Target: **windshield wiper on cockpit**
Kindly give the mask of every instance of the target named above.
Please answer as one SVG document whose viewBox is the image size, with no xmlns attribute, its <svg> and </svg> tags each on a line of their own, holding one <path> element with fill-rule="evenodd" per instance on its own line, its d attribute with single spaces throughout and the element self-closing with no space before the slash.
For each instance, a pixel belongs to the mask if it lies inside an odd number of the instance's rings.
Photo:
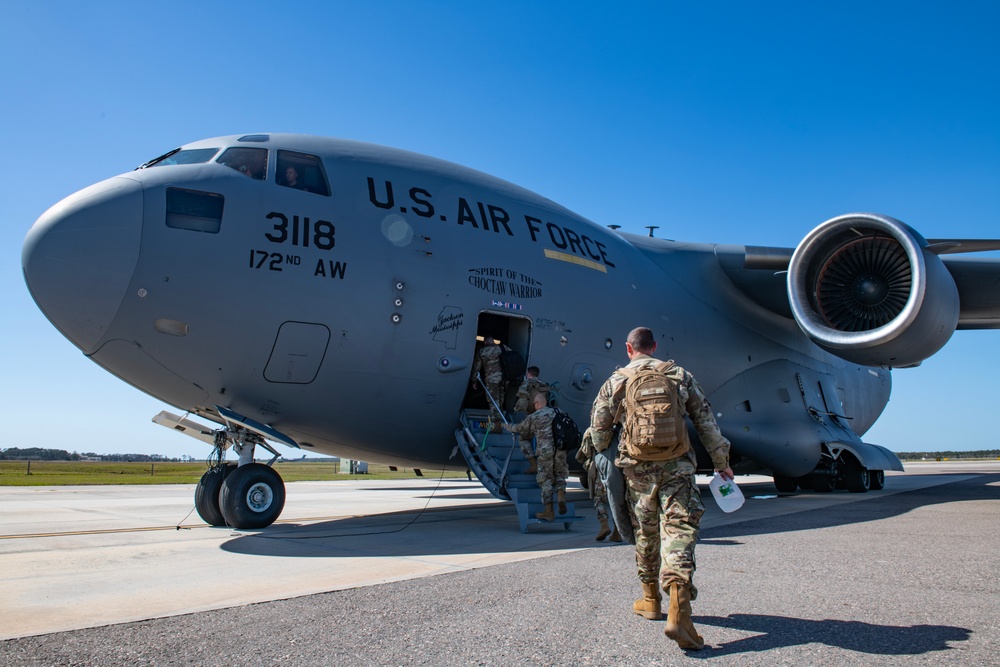
<svg viewBox="0 0 1000 667">
<path fill-rule="evenodd" d="M 176 148 L 139 166 L 134 169 L 138 170 L 153 166 L 155 164 L 175 154 L 181 150 L 181 148 Z"/>
</svg>

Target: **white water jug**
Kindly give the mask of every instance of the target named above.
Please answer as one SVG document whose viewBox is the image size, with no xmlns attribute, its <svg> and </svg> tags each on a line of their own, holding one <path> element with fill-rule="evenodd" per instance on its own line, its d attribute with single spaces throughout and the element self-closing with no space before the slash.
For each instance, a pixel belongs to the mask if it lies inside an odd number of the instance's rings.
<svg viewBox="0 0 1000 667">
<path fill-rule="evenodd" d="M 744 497 L 734 480 L 724 480 L 717 471 L 710 482 L 710 488 L 715 500 L 722 511 L 729 513 L 737 510 L 744 504 Z"/>
</svg>

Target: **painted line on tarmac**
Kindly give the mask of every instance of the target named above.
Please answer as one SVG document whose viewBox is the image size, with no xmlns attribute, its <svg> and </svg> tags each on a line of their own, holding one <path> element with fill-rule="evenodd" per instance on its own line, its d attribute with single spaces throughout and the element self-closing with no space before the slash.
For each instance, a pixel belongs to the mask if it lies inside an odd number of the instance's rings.
<svg viewBox="0 0 1000 667">
<path fill-rule="evenodd" d="M 210 528 L 223 528 L 239 532 L 249 529 L 237 529 L 231 526 L 213 526 L 202 523 L 191 525 L 184 525 L 180 524 L 164 526 L 156 526 L 110 529 L 100 529 L 69 531 L 57 531 L 41 533 L 17 534 L 0 535 L 0 540 L 11 540 L 37 538 L 82 536 L 108 534 L 120 534 L 162 531 L 173 531 Z M 433 513 L 484 509 L 480 507 L 455 506 L 448 507 L 400 510 L 395 512 L 346 515 L 336 515 L 305 517 L 296 517 L 275 520 L 272 525 L 307 523 L 314 523 L 352 519 L 364 519 L 376 517 L 387 517 L 418 513 Z M 499 507 L 499 504 L 493 504 L 486 507 Z"/>
</svg>

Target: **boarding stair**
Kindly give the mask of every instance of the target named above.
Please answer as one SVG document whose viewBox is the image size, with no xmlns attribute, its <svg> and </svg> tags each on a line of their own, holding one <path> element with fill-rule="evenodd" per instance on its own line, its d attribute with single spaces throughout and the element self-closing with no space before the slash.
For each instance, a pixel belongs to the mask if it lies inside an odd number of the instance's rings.
<svg viewBox="0 0 1000 667">
<path fill-rule="evenodd" d="M 575 515 L 575 503 L 566 500 L 567 511 L 563 514 L 558 514 L 558 506 L 554 505 L 555 521 L 546 521 L 535 518 L 535 514 L 545 511 L 541 499 L 541 490 L 537 483 L 535 474 L 524 473 L 529 464 L 521 451 L 517 434 L 502 431 L 502 425 L 495 424 L 490 428 L 490 410 L 465 409 L 460 415 L 460 424 L 455 433 L 458 446 L 470 468 L 487 490 L 496 498 L 513 502 L 517 511 L 521 532 L 526 533 L 530 525 L 555 525 L 562 523 L 567 531 L 574 522 L 582 521 L 585 517 Z"/>
</svg>

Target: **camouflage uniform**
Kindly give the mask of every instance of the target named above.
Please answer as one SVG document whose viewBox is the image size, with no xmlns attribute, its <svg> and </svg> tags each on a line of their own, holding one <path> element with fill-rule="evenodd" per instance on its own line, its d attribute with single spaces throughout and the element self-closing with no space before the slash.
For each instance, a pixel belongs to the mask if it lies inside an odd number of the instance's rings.
<svg viewBox="0 0 1000 667">
<path fill-rule="evenodd" d="M 531 459 L 536 457 L 532 444 L 532 441 L 530 437 L 521 436 L 519 442 L 520 450 L 526 459 Z"/>
<path fill-rule="evenodd" d="M 590 492 L 593 499 L 596 514 L 599 520 L 607 521 L 608 517 L 607 500 L 607 492 L 602 483 L 599 476 L 595 476 L 590 483 Z"/>
<path fill-rule="evenodd" d="M 501 345 L 489 344 L 482 347 L 476 357 L 472 372 L 473 381 L 477 381 L 477 373 L 482 372 L 482 380 L 485 389 L 501 409 L 503 408 L 503 373 L 500 358 L 502 350 Z M 491 417 L 497 422 L 503 421 L 493 402 L 489 402 Z"/>
<path fill-rule="evenodd" d="M 581 445 L 575 457 L 587 472 L 588 476 L 588 481 L 587 485 L 599 520 L 607 521 L 608 517 L 607 492 L 603 484 L 599 473 L 593 459 L 595 452 L 592 441 L 592 432 L 589 428 L 584 434 Z"/>
<path fill-rule="evenodd" d="M 554 444 L 551 425 L 556 412 L 550 407 L 544 407 L 528 416 L 525 420 L 517 424 L 504 424 L 507 430 L 529 438 L 534 436 L 536 443 L 537 467 L 536 481 L 541 489 L 541 503 L 548 505 L 552 504 L 553 490 L 565 490 L 569 472 L 567 463 L 566 452 L 557 450 Z"/>
<path fill-rule="evenodd" d="M 536 394 L 539 393 L 548 392 L 549 387 L 539 379 L 526 377 L 519 388 L 517 394 L 517 399 L 513 410 L 515 413 L 524 412 L 531 415 L 535 410 L 533 401 Z M 532 448 L 531 437 L 522 437 L 519 442 L 521 451 L 526 458 L 534 458 L 535 454 Z"/>
<path fill-rule="evenodd" d="M 704 507 L 694 476 L 697 462 L 693 449 L 675 459 L 663 461 L 638 460 L 626 454 L 622 447 L 616 463 L 622 470 L 626 481 L 635 531 L 637 569 L 640 580 L 645 583 L 659 582 L 661 588 L 666 591 L 675 582 L 690 588 L 692 600 L 698 595 L 692 579 L 695 568 L 694 551 Z M 729 441 L 722 436 L 704 392 L 689 372 L 675 364 L 665 374 L 677 383 L 678 395 L 716 469 L 728 469 Z M 616 413 L 623 399 L 626 377 L 616 372 L 601 387 L 592 409 L 592 426 L 595 442 L 611 442 Z M 632 369 L 658 362 L 653 357 L 637 353 L 626 368 Z"/>
<path fill-rule="evenodd" d="M 525 412 L 530 414 L 534 411 L 533 400 L 536 393 L 547 393 L 550 387 L 539 379 L 526 377 L 518 389 L 516 402 L 514 406 L 514 412 Z"/>
</svg>

